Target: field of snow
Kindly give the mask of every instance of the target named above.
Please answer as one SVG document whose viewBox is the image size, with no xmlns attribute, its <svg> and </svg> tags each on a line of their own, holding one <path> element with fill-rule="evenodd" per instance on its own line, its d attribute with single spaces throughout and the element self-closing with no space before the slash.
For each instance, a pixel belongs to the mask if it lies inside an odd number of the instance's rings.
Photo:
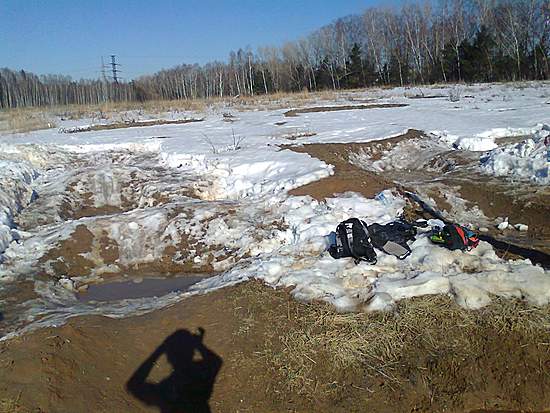
<svg viewBox="0 0 550 413">
<path fill-rule="evenodd" d="M 304 154 L 280 149 L 279 145 L 293 143 L 362 142 L 397 135 L 412 127 L 439 136 L 442 147 L 480 152 L 480 170 L 499 176 L 518 174 L 537 183 L 548 184 L 549 165 L 545 141 L 550 123 L 550 85 L 541 82 L 522 85 L 489 85 L 463 86 L 459 102 L 448 100 L 450 88 L 421 88 L 425 98 L 412 98 L 420 89 L 371 90 L 353 94 L 353 100 L 377 99 L 375 103 L 404 103 L 404 107 L 308 113 L 286 118 L 282 109 L 235 112 L 231 122 L 224 121 L 222 109 L 210 109 L 203 122 L 65 134 L 52 130 L 0 136 L 0 288 L 21 280 L 34 280 L 36 298 L 20 304 L 20 322 L 11 332 L 59 323 L 76 314 L 104 314 L 115 317 L 157 309 L 190 294 L 205 292 L 256 277 L 273 286 L 293 286 L 292 294 L 298 299 L 330 301 L 339 311 L 388 309 L 398 300 L 425 294 L 449 294 L 466 308 L 479 308 L 489 303 L 492 295 L 524 299 L 536 305 L 550 304 L 550 273 L 526 260 L 508 261 L 498 258 L 490 245 L 482 242 L 472 253 L 452 252 L 429 243 L 424 233 L 412 244 L 413 254 L 403 262 L 380 252 L 377 265 L 355 265 L 349 260 L 333 260 L 325 251 L 328 235 L 340 221 L 355 215 L 369 222 L 385 223 L 397 218 L 405 203 L 402 197 L 387 191 L 383 201 L 348 193 L 320 202 L 308 197 L 288 197 L 287 191 L 332 174 L 332 166 Z M 198 265 L 210 258 L 218 274 L 195 285 L 188 293 L 172 293 L 160 299 L 137 299 L 99 304 L 78 302 L 73 289 L 86 283 L 101 281 L 103 275 L 162 259 L 168 247 L 180 248 L 183 236 L 198 240 L 209 252 L 177 251 L 172 258 L 174 266 L 187 257 Z M 55 244 L 71 238 L 82 224 L 92 234 L 91 249 L 81 255 L 95 266 L 89 274 L 65 273 L 46 281 L 34 276 Z M 69 204 L 73 209 L 85 197 L 94 208 L 120 208 L 120 212 L 68 218 L 62 214 Z M 117 247 L 118 259 L 110 263 L 100 252 L 103 237 Z M 524 143 L 499 147 L 499 138 L 530 135 Z M 315 102 L 312 106 L 347 104 L 351 101 Z M 19 214 L 19 221 L 28 223 L 23 231 L 13 220 Z M 60 122 L 63 127 L 76 127 L 75 122 Z"/>
</svg>

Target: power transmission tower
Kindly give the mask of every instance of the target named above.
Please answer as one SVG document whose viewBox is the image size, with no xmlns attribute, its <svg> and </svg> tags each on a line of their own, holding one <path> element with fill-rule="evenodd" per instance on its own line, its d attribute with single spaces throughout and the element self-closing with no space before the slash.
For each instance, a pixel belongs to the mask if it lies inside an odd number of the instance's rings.
<svg viewBox="0 0 550 413">
<path fill-rule="evenodd" d="M 118 67 L 116 66 L 120 66 L 120 64 L 116 63 L 116 57 L 115 55 L 111 55 L 111 64 L 110 62 L 112 72 L 112 76 L 114 83 L 118 83 L 118 77 L 117 73 L 122 72 L 116 68 Z"/>
<path fill-rule="evenodd" d="M 101 72 L 102 80 L 103 82 L 107 82 L 106 68 L 107 66 L 105 65 L 103 55 L 101 58 Z"/>
</svg>

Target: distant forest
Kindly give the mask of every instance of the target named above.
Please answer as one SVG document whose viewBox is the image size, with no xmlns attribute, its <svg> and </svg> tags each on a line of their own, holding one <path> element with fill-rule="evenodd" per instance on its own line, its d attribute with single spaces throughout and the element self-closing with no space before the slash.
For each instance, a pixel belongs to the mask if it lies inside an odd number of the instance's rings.
<svg viewBox="0 0 550 413">
<path fill-rule="evenodd" d="M 347 16 L 317 30 L 306 37 L 279 47 L 261 47 L 255 52 L 249 49 L 231 51 L 227 62 L 212 62 L 204 65 L 184 64 L 127 82 L 114 83 L 103 80 L 73 80 L 69 77 L 56 75 L 39 76 L 23 71 L 0 69 L 0 109 L 30 106 L 75 104 L 94 104 L 113 101 L 175 100 L 262 94 L 293 91 L 356 88 L 379 85 L 404 85 L 443 82 L 480 82 L 546 79 L 550 78 L 550 2 L 545 0 L 434 0 L 407 4 L 399 8 L 370 8 L 360 15 Z"/>
</svg>

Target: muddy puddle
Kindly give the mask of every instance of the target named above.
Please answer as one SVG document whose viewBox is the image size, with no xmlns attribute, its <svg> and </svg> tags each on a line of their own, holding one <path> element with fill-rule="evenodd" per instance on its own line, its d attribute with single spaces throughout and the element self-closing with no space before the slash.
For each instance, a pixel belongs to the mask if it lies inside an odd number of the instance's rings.
<svg viewBox="0 0 550 413">
<path fill-rule="evenodd" d="M 37 198 L 15 218 L 16 230 L 21 231 L 21 242 L 13 243 L 0 268 L 0 337 L 38 323 L 55 323 L 71 315 L 113 313 L 123 315 L 158 307 L 175 295 L 170 293 L 187 291 L 191 285 L 213 274 L 213 264 L 226 258 L 223 244 L 217 249 L 208 248 L 199 241 L 209 221 L 217 216 L 211 203 L 200 200 L 196 192 L 210 184 L 191 172 L 162 166 L 158 152 L 143 150 L 111 150 L 80 154 L 59 150 L 57 159 L 41 168 L 42 174 L 35 182 Z M 120 300 L 133 300 L 137 303 L 127 307 L 119 304 Z"/>
<path fill-rule="evenodd" d="M 101 302 L 143 298 L 160 297 L 174 292 L 179 293 L 186 292 L 191 286 L 208 277 L 198 274 L 193 275 L 187 274 L 179 277 L 163 278 L 154 277 L 148 278 L 136 278 L 125 281 L 120 281 L 91 285 L 83 292 L 78 293 L 78 299 L 83 302 Z"/>
</svg>

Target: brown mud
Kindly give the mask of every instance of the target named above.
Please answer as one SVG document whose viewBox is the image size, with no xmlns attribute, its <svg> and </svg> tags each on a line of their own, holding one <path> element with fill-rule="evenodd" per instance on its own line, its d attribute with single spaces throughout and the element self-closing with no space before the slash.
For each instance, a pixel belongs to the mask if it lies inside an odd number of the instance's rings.
<svg viewBox="0 0 550 413">
<path fill-rule="evenodd" d="M 418 138 L 423 135 L 420 131 L 410 130 L 405 134 L 387 140 L 370 143 L 328 144 L 307 144 L 300 146 L 285 145 L 281 147 L 297 152 L 308 154 L 334 166 L 334 174 L 330 176 L 289 191 L 290 195 L 300 196 L 309 195 L 318 200 L 322 200 L 340 193 L 351 191 L 359 193 L 366 197 L 373 198 L 379 191 L 397 186 L 393 181 L 380 174 L 363 169 L 350 163 L 350 154 L 373 148 L 389 148 L 394 144 L 406 139 Z"/>
</svg>

